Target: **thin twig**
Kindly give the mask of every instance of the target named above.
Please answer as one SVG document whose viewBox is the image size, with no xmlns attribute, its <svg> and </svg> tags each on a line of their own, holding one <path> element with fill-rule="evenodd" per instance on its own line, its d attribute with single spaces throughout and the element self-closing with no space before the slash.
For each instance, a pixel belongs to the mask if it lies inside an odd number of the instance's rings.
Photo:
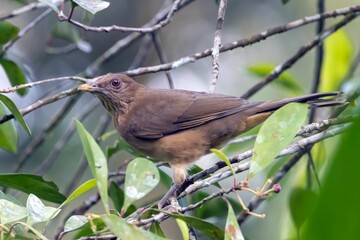
<svg viewBox="0 0 360 240">
<path fill-rule="evenodd" d="M 310 171 L 311 169 L 314 174 L 315 178 L 318 188 L 321 188 L 321 183 L 319 175 L 316 167 L 315 164 L 313 157 L 313 153 L 312 155 L 311 150 L 310 148 L 308 152 L 307 151 L 308 159 L 309 163 L 308 163 L 309 165 Z M 310 176 L 311 176 L 309 173 L 309 179 L 311 179 Z M 310 188 L 312 187 L 310 186 L 309 186 Z"/>
<path fill-rule="evenodd" d="M 147 33 L 156 31 L 164 27 L 169 24 L 172 20 L 172 18 L 175 13 L 179 8 L 179 6 L 182 0 L 175 0 L 170 9 L 165 19 L 154 25 L 155 26 L 147 27 L 136 28 L 130 27 L 125 27 L 116 25 L 108 26 L 95 27 L 86 25 L 66 16 L 61 11 L 58 17 L 59 21 L 66 21 L 86 31 L 99 32 L 109 32 L 113 31 L 128 32 L 132 32 Z"/>
<path fill-rule="evenodd" d="M 58 81 L 71 80 L 85 82 L 88 80 L 86 79 L 81 77 L 73 76 L 65 76 L 67 77 L 62 77 L 47 79 L 28 83 L 19 85 L 12 87 L 1 89 L 0 88 L 0 93 L 8 93 L 15 92 L 20 89 L 29 88 L 42 84 L 47 83 Z"/>
<path fill-rule="evenodd" d="M 0 17 L 0 21 L 2 21 L 11 18 L 16 17 L 24 13 L 25 13 L 41 8 L 46 7 L 46 5 L 42 3 L 38 2 L 33 2 L 35 3 L 30 3 L 24 6 L 14 10 L 9 13 L 4 14 L 1 16 Z"/>
<path fill-rule="evenodd" d="M 128 69 L 134 69 L 139 67 L 142 66 L 149 56 L 151 52 L 149 49 L 151 45 L 152 41 L 152 39 L 149 35 L 145 35 L 143 38 L 141 43 L 139 47 L 131 65 L 130 65 Z"/>
<path fill-rule="evenodd" d="M 323 62 L 324 50 L 323 43 L 321 43 L 317 46 L 315 55 L 315 69 L 314 80 L 312 88 L 311 93 L 315 93 L 318 92 L 318 89 L 321 77 L 321 71 Z M 325 24 L 325 20 L 326 19 L 322 18 L 317 21 L 316 28 L 316 34 L 319 35 L 324 31 Z M 317 10 L 318 14 L 321 14 L 325 12 L 325 0 L 317 0 Z"/>
<path fill-rule="evenodd" d="M 154 46 L 158 56 L 161 64 L 163 64 L 168 61 L 161 47 L 160 40 L 157 33 L 156 34 L 155 32 L 151 34 Z M 170 89 L 174 89 L 175 88 L 174 84 L 170 71 L 165 71 L 166 77 L 167 77 Z"/>
<path fill-rule="evenodd" d="M 55 55 L 68 54 L 75 51 L 79 49 L 79 48 L 77 43 L 70 43 L 65 46 L 57 47 L 46 46 L 46 53 Z"/>
<path fill-rule="evenodd" d="M 356 118 L 356 116 L 346 116 L 348 117 L 340 118 L 333 118 L 322 120 L 318 122 L 312 123 L 302 127 L 300 131 L 298 132 L 296 136 L 303 136 L 312 132 L 318 131 L 322 131 L 326 129 L 330 126 L 338 125 L 353 122 Z"/>
<path fill-rule="evenodd" d="M 39 108 L 57 101 L 64 98 L 72 95 L 78 93 L 78 90 L 76 86 L 75 88 L 69 89 L 61 92 L 52 96 L 45 98 L 41 99 L 30 105 L 20 110 L 20 113 L 24 116 L 29 113 Z M 0 124 L 1 124 L 14 118 L 15 117 L 11 114 L 6 114 L 8 115 L 4 115 L 0 120 Z"/>
<path fill-rule="evenodd" d="M 217 20 L 216 28 L 215 33 L 214 42 L 212 50 L 212 59 L 213 57 L 212 66 L 212 70 L 213 68 L 212 74 L 212 78 L 210 84 L 210 91 L 212 94 L 215 90 L 217 81 L 219 77 L 219 73 L 220 63 L 219 56 L 221 43 L 221 39 L 222 31 L 224 20 L 227 4 L 227 0 L 221 0 L 219 4 Z"/>
</svg>

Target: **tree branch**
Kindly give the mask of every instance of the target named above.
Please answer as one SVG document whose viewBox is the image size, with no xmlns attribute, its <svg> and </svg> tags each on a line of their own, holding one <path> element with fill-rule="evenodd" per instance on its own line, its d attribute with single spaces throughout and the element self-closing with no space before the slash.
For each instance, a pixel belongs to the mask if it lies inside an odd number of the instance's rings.
<svg viewBox="0 0 360 240">
<path fill-rule="evenodd" d="M 220 52 L 224 52 L 232 50 L 238 48 L 248 46 L 266 39 L 271 36 L 285 32 L 305 25 L 319 20 L 321 18 L 325 18 L 336 17 L 342 15 L 347 15 L 351 13 L 360 13 L 360 5 L 355 5 L 355 6 L 343 8 L 321 14 L 305 17 L 301 19 L 273 28 L 267 30 L 247 38 L 235 41 L 224 45 L 220 48 Z M 143 74 L 152 73 L 174 69 L 190 63 L 192 63 L 200 59 L 210 56 L 212 52 L 211 47 L 203 51 L 193 54 L 194 55 L 184 57 L 172 62 L 153 66 L 143 67 L 136 69 L 125 71 L 124 73 L 130 76 L 143 75 Z"/>
<path fill-rule="evenodd" d="M 154 32 L 164 27 L 169 24 L 172 20 L 172 18 L 175 13 L 179 8 L 179 6 L 182 0 L 175 0 L 170 9 L 165 19 L 163 20 L 151 27 L 144 27 L 140 28 L 126 27 L 116 25 L 108 26 L 95 27 L 84 24 L 70 18 L 63 14 L 63 12 L 60 12 L 58 16 L 59 21 L 66 21 L 86 31 L 99 32 L 110 32 L 114 31 L 127 32 L 132 32 L 145 33 Z"/>
<path fill-rule="evenodd" d="M 212 73 L 212 78 L 210 84 L 210 90 L 211 94 L 215 90 L 217 81 L 219 77 L 219 72 L 220 64 L 219 57 L 221 42 L 221 37 L 224 20 L 227 4 L 227 0 L 221 0 L 219 4 L 217 21 L 215 33 L 214 42 L 212 50 L 212 56 L 213 60 L 212 65 L 213 70 Z"/>
<path fill-rule="evenodd" d="M 84 82 L 88 82 L 86 81 L 89 80 L 81 77 L 73 76 L 67 76 L 65 77 L 52 78 L 50 79 L 42 80 L 19 85 L 12 87 L 1 89 L 0 88 L 0 93 L 8 93 L 15 92 L 20 89 L 29 88 L 42 84 L 47 83 L 58 81 L 71 80 Z"/>
<path fill-rule="evenodd" d="M 49 104 L 57 101 L 64 98 L 72 95 L 78 93 L 77 87 L 74 88 L 70 89 L 69 89 L 59 93 L 52 96 L 41 99 L 30 105 L 20 110 L 20 113 L 24 116 L 29 113 L 39 108 Z M 15 117 L 11 114 L 6 114 L 8 115 L 4 115 L 0 120 L 0 124 L 1 124 L 14 118 Z"/>
<path fill-rule="evenodd" d="M 30 3 L 20 8 L 14 10 L 9 13 L 6 13 L 1 16 L 0 17 L 0 21 L 2 21 L 11 18 L 16 17 L 24 13 L 26 13 L 37 9 L 46 7 L 46 5 L 42 3 L 38 2 L 33 2 L 35 3 Z"/>
</svg>

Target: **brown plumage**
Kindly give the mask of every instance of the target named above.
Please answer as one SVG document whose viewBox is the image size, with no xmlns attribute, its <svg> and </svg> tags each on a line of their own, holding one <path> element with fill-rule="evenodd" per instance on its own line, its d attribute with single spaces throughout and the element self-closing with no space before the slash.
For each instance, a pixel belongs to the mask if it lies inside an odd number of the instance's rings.
<svg viewBox="0 0 360 240">
<path fill-rule="evenodd" d="M 150 89 L 136 82 L 126 75 L 118 74 L 108 74 L 90 81 L 86 84 L 80 86 L 79 90 L 87 91 L 96 94 L 113 117 L 115 125 L 123 138 L 132 146 L 153 159 L 168 162 L 172 169 L 175 184 L 180 184 L 185 180 L 187 166 L 202 156 L 208 153 L 211 148 L 218 148 L 232 138 L 248 130 L 261 123 L 275 110 L 290 102 L 304 102 L 314 105 L 326 105 L 328 100 L 320 99 L 327 96 L 334 96 L 339 93 L 320 93 L 304 96 L 273 101 L 261 102 L 252 102 L 236 97 L 217 94 L 180 90 L 158 89 Z"/>
</svg>

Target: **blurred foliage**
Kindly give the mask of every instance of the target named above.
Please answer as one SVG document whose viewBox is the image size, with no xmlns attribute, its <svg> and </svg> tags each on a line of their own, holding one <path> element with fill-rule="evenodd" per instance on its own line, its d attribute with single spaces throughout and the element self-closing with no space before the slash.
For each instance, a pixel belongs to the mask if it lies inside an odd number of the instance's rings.
<svg viewBox="0 0 360 240">
<path fill-rule="evenodd" d="M 8 188 L 13 188 L 22 191 L 26 193 L 33 193 L 45 200 L 56 203 L 61 203 L 67 198 L 62 194 L 60 193 L 58 187 L 52 182 L 45 181 L 41 176 L 39 176 L 28 174 L 0 174 L 0 186 Z"/>
<path fill-rule="evenodd" d="M 321 70 L 321 74 L 320 91 L 325 92 L 333 91 L 338 90 L 341 84 L 345 79 L 347 75 L 350 68 L 354 50 L 350 41 L 347 35 L 344 30 L 341 29 L 336 32 L 327 38 L 324 42 L 324 60 L 323 65 Z"/>
<path fill-rule="evenodd" d="M 12 86 L 21 85 L 19 84 L 24 84 L 27 82 L 25 77 L 22 71 L 16 63 L 10 60 L 3 58 L 4 59 L 0 59 L 0 63 L 2 66 L 9 79 Z M 27 92 L 28 91 L 27 88 L 21 88 L 23 89 L 18 89 L 17 92 L 19 95 L 24 96 Z"/>
<path fill-rule="evenodd" d="M 18 140 L 18 135 L 17 130 L 15 126 L 14 120 L 12 120 L 7 122 L 0 125 L 0 148 L 1 148 L 7 151 L 15 153 L 17 152 Z M 3 116 L 8 113 L 8 112 L 4 105 L 0 101 L 0 116 Z"/>
<path fill-rule="evenodd" d="M 16 26 L 8 22 L 4 21 L 0 21 L 0 33 L 1 31 L 0 37 L 0 47 L 2 47 L 1 45 L 4 45 L 10 41 L 17 37 L 19 30 L 20 29 Z"/>
<path fill-rule="evenodd" d="M 304 94 L 304 90 L 303 89 L 299 84 L 299 80 L 294 77 L 289 71 L 284 71 L 276 80 L 271 83 L 284 89 L 287 93 L 291 93 L 291 95 L 297 95 Z M 247 67 L 247 70 L 252 74 L 259 77 L 264 78 L 274 71 L 277 67 L 275 65 L 267 64 L 258 64 Z"/>
<path fill-rule="evenodd" d="M 332 156 L 323 178 L 321 191 L 314 207 L 314 211 L 308 215 L 308 222 L 302 236 L 303 239 L 356 239 L 360 234 L 358 213 L 360 212 L 360 206 L 358 203 L 357 191 L 358 187 L 358 172 L 360 168 L 360 151 L 356 150 L 360 141 L 360 119 L 359 116 L 357 120 L 346 133 L 342 135 L 340 140 L 341 144 L 335 154 Z"/>
</svg>

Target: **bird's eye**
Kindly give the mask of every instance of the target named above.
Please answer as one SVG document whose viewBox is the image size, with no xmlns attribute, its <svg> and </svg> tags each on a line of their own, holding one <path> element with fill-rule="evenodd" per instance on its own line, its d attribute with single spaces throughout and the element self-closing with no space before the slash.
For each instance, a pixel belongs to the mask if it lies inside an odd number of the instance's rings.
<svg viewBox="0 0 360 240">
<path fill-rule="evenodd" d="M 111 82 L 111 86 L 115 88 L 120 88 L 122 84 L 121 80 L 117 79 L 112 79 Z"/>
</svg>

